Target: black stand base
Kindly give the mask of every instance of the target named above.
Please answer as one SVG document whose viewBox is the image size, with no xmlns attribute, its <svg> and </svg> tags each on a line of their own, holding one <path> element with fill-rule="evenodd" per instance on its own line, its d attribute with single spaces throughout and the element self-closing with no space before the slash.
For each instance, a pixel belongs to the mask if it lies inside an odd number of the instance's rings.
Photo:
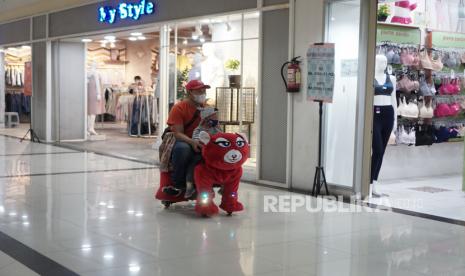
<svg viewBox="0 0 465 276">
<path fill-rule="evenodd" d="M 322 147 L 323 119 L 322 121 L 323 115 L 323 101 L 316 101 L 319 102 L 319 144 L 318 161 L 318 165 L 316 168 L 312 192 L 312 196 L 318 197 L 319 196 L 321 191 L 321 187 L 324 186 L 326 191 L 326 194 L 329 195 L 328 185 L 327 185 L 325 173 L 324 168 L 322 164 Z"/>
<path fill-rule="evenodd" d="M 323 167 L 316 167 L 316 171 L 315 173 L 313 187 L 312 192 L 312 196 L 318 197 L 320 195 L 321 189 L 324 185 L 325 190 L 327 195 L 329 195 L 329 192 L 326 180 L 325 172 Z"/>
<path fill-rule="evenodd" d="M 33 129 L 29 129 L 27 133 L 25 135 L 20 141 L 20 142 L 24 142 L 22 141 L 26 140 L 27 135 L 30 133 L 30 141 L 34 142 L 41 143 L 40 139 L 39 138 L 36 133 L 35 133 Z"/>
</svg>

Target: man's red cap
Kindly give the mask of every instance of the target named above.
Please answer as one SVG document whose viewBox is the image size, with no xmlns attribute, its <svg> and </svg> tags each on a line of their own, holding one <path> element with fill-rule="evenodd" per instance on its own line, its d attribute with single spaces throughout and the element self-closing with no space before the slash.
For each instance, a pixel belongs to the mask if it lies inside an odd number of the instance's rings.
<svg viewBox="0 0 465 276">
<path fill-rule="evenodd" d="M 204 89 L 209 89 L 210 87 L 209 85 L 205 85 L 202 81 L 198 80 L 192 80 L 184 87 L 188 90 L 198 90 L 206 88 Z"/>
</svg>

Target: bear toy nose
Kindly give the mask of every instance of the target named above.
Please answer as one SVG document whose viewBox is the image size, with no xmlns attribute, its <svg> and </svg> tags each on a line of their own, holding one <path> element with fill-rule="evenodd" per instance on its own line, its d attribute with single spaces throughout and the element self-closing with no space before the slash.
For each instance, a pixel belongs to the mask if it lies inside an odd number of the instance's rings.
<svg viewBox="0 0 465 276">
<path fill-rule="evenodd" d="M 235 159 L 237 158 L 237 155 L 233 154 L 235 155 L 232 155 L 232 158 Z"/>
</svg>

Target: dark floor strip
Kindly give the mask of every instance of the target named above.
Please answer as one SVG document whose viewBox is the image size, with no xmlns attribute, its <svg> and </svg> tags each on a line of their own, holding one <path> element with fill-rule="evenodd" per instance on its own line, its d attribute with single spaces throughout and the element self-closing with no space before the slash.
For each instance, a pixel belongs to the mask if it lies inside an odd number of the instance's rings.
<svg viewBox="0 0 465 276">
<path fill-rule="evenodd" d="M 118 169 L 98 170 L 81 171 L 67 172 L 47 173 L 27 174 L 12 175 L 6 176 L 0 176 L 0 179 L 10 178 L 23 177 L 32 177 L 41 176 L 62 175 L 81 174 L 85 173 L 89 174 L 92 173 L 113 172 L 129 171 L 144 170 L 149 170 L 156 169 L 156 167 L 146 167 L 144 168 L 136 168 Z"/>
<path fill-rule="evenodd" d="M 158 167 L 156 163 L 154 162 L 147 161 L 141 160 L 137 158 L 132 158 L 116 154 L 113 154 L 101 151 L 91 150 L 84 149 L 78 146 L 73 146 L 68 144 L 56 143 L 52 143 L 51 145 L 58 147 L 75 150 L 78 151 L 83 152 L 92 153 L 103 156 L 115 158 L 128 161 L 144 164 L 156 166 Z"/>
<path fill-rule="evenodd" d="M 52 152 L 46 153 L 48 152 L 40 153 L 33 153 L 15 154 L 0 154 L 0 158 L 2 156 L 8 157 L 15 156 L 27 156 L 44 155 L 50 155 L 67 154 L 82 154 L 82 152 L 73 151 L 69 151 L 67 152 Z"/>
<path fill-rule="evenodd" d="M 388 208 L 384 206 L 371 203 L 363 203 L 367 206 L 371 208 L 380 209 L 387 209 L 395 213 L 422 218 L 436 221 L 451 224 L 453 224 L 461 226 L 465 226 L 465 221 L 449 218 L 432 215 L 430 214 L 422 213 L 414 211 L 390 207 Z"/>
<path fill-rule="evenodd" d="M 55 276 L 74 276 L 78 274 L 63 266 L 49 258 L 43 255 L 31 248 L 0 231 L 0 250 L 9 256 L 30 269 L 36 273 L 40 275 Z"/>
</svg>

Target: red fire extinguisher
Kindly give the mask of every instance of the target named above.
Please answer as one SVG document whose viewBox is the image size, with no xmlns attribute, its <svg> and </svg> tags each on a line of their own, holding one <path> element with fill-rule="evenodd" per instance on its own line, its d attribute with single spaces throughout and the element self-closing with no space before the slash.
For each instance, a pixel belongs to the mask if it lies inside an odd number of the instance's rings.
<svg viewBox="0 0 465 276">
<path fill-rule="evenodd" d="M 284 63 L 281 69 L 281 75 L 285 85 L 287 92 L 291 92 L 292 93 L 296 92 L 300 92 L 301 82 L 301 72 L 300 63 L 301 61 L 297 60 L 301 57 L 295 57 L 290 61 Z M 287 76 L 284 75 L 284 70 L 287 66 Z"/>
</svg>

